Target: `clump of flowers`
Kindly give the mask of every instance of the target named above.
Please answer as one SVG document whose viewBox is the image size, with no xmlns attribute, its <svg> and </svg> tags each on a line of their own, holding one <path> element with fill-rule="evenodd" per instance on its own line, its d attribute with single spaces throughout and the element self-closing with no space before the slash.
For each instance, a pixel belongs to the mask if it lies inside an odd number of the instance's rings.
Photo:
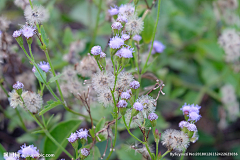
<svg viewBox="0 0 240 160">
<path fill-rule="evenodd" d="M 47 10 L 42 6 L 33 6 L 33 7 L 32 9 L 30 5 L 29 5 L 25 8 L 24 13 L 24 15 L 27 21 L 31 24 L 38 23 L 42 23 L 47 21 L 49 17 L 49 14 Z"/>
<path fill-rule="evenodd" d="M 25 158 L 30 157 L 35 158 L 39 157 L 39 149 L 38 151 L 36 146 L 35 148 L 34 145 L 25 146 L 27 145 L 25 144 L 23 145 L 22 145 L 20 150 L 17 152 L 20 153 L 22 158 Z"/>
</svg>

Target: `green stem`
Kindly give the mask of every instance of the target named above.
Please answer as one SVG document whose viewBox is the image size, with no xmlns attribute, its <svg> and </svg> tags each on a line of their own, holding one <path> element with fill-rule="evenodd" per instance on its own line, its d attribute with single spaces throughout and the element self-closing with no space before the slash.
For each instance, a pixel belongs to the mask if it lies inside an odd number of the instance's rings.
<svg viewBox="0 0 240 160">
<path fill-rule="evenodd" d="M 158 150 L 159 140 L 157 140 L 156 145 L 156 157 L 155 155 L 156 159 L 157 160 L 158 154 Z"/>
<path fill-rule="evenodd" d="M 15 110 L 17 114 L 17 116 L 18 116 L 20 121 L 22 125 L 22 127 L 26 133 L 27 131 L 27 129 L 23 120 L 17 108 L 15 108 Z"/>
<path fill-rule="evenodd" d="M 184 156 L 184 154 L 186 150 L 183 150 L 182 152 L 181 159 L 179 160 L 183 160 Z"/>
<path fill-rule="evenodd" d="M 8 98 L 9 96 L 7 90 L 3 87 L 2 83 L 0 83 L 0 85 L 2 89 L 6 95 Z"/>
<path fill-rule="evenodd" d="M 34 59 L 31 48 L 31 44 L 28 44 L 29 51 L 32 59 L 34 62 Z"/>
<path fill-rule="evenodd" d="M 93 46 L 94 45 L 97 33 L 98 27 L 100 16 L 101 10 L 102 0 L 100 0 L 98 8 L 98 10 L 96 22 L 94 30 L 94 32 L 92 40 L 90 44 L 89 53 L 90 51 Z"/>
<path fill-rule="evenodd" d="M 33 8 L 32 2 L 33 1 L 29 0 L 29 5 L 30 3 L 31 8 Z"/>
<path fill-rule="evenodd" d="M 151 55 L 152 49 L 153 49 L 153 45 L 155 37 L 156 32 L 159 19 L 160 12 L 161 0 L 159 0 L 158 3 L 158 7 L 157 18 L 154 29 L 152 41 L 150 50 L 146 61 L 144 66 L 142 70 L 142 74 L 141 72 L 142 75 L 145 71 L 145 69 L 147 66 L 148 61 Z"/>
<path fill-rule="evenodd" d="M 170 151 L 168 149 L 161 157 L 162 160 L 163 158 L 163 157 L 167 155 Z"/>
</svg>

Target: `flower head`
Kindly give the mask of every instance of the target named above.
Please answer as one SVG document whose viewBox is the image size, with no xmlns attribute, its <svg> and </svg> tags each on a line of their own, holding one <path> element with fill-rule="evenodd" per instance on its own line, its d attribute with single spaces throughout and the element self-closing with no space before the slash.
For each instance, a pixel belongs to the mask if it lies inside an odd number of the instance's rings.
<svg viewBox="0 0 240 160">
<path fill-rule="evenodd" d="M 87 141 L 87 137 L 91 135 L 88 135 L 88 130 L 87 129 L 83 129 L 81 128 L 78 132 L 77 130 L 77 135 L 79 138 L 80 139 L 86 139 Z"/>
<path fill-rule="evenodd" d="M 121 38 L 125 41 L 129 39 L 130 39 L 130 35 L 126 34 L 122 34 Z"/>
<path fill-rule="evenodd" d="M 148 116 L 148 118 L 150 121 L 157 120 L 158 119 L 158 115 L 155 113 L 150 113 Z"/>
<path fill-rule="evenodd" d="M 4 156 L 3 158 L 6 160 L 19 160 L 19 158 L 14 154 L 12 155 Z"/>
<path fill-rule="evenodd" d="M 39 149 L 38 151 L 36 146 L 35 148 L 34 145 L 25 146 L 27 145 L 26 144 L 22 145 L 20 150 L 17 152 L 20 153 L 22 158 L 30 157 L 34 158 L 39 156 Z"/>
<path fill-rule="evenodd" d="M 178 130 L 170 129 L 166 130 L 161 136 L 162 140 L 162 144 L 168 148 L 168 150 L 172 150 L 172 149 L 180 152 L 187 149 L 187 148 L 189 144 L 189 139 L 187 135 L 183 132 Z"/>
<path fill-rule="evenodd" d="M 132 121 L 130 125 L 130 128 L 135 128 L 142 125 L 142 124 L 144 120 L 143 115 L 139 113 L 140 114 L 135 115 L 137 116 L 132 117 Z M 126 120 L 126 123 L 129 124 L 131 117 L 131 115 L 132 109 L 128 109 L 126 112 L 125 116 Z"/>
<path fill-rule="evenodd" d="M 126 23 L 128 22 L 127 17 L 122 15 L 118 15 L 118 18 L 116 20 L 117 22 Z"/>
<path fill-rule="evenodd" d="M 50 67 L 49 63 L 44 61 L 43 61 L 38 64 L 38 65 L 43 71 L 47 73 L 51 68 Z"/>
<path fill-rule="evenodd" d="M 137 102 L 136 101 L 133 105 L 133 108 L 137 110 L 138 111 L 142 111 L 143 109 L 143 105 L 141 103 Z"/>
<path fill-rule="evenodd" d="M 189 114 L 191 106 L 186 104 L 186 103 L 182 106 L 183 107 L 179 109 L 183 111 L 183 114 L 187 115 L 188 114 Z"/>
<path fill-rule="evenodd" d="M 129 88 L 126 92 L 130 94 L 131 96 L 132 94 L 132 90 L 130 89 Z"/>
<path fill-rule="evenodd" d="M 21 30 L 17 30 L 15 31 L 14 31 L 12 36 L 15 38 L 20 37 L 22 34 Z"/>
<path fill-rule="evenodd" d="M 18 90 L 19 89 L 23 89 L 24 86 L 23 83 L 22 83 L 18 81 L 17 80 L 17 84 L 16 82 L 13 86 L 14 89 Z"/>
<path fill-rule="evenodd" d="M 190 123 L 186 121 L 181 121 L 179 124 L 180 129 L 181 128 L 186 127 L 188 127 L 188 126 Z"/>
<path fill-rule="evenodd" d="M 123 47 L 119 50 L 116 52 L 116 56 L 120 57 L 118 58 L 123 58 L 121 57 L 126 58 L 132 58 L 133 57 L 132 52 L 133 54 L 133 48 L 130 48 L 128 45 L 127 47 Z"/>
<path fill-rule="evenodd" d="M 100 93 L 101 92 L 105 92 L 106 88 L 109 89 L 109 88 L 113 88 L 114 86 L 114 75 L 110 72 L 101 72 L 94 74 L 92 77 L 92 85 L 96 92 Z"/>
<path fill-rule="evenodd" d="M 126 5 L 121 5 L 119 8 L 119 14 L 124 16 L 129 17 L 133 15 L 134 15 L 135 9 L 135 7 L 131 4 L 124 4 Z"/>
<path fill-rule="evenodd" d="M 140 83 L 137 81 L 133 81 L 130 83 L 130 87 L 134 89 L 138 89 L 140 87 Z"/>
<path fill-rule="evenodd" d="M 102 51 L 101 46 L 94 46 L 93 48 L 92 46 L 91 53 L 91 54 L 96 55 L 94 56 L 101 54 Z"/>
<path fill-rule="evenodd" d="M 202 116 L 195 112 L 190 112 L 188 116 L 189 116 L 188 122 L 189 121 L 193 121 L 197 122 L 201 117 Z"/>
<path fill-rule="evenodd" d="M 111 25 L 112 29 L 114 29 L 119 30 L 123 27 L 121 23 L 119 22 L 115 22 Z"/>
<path fill-rule="evenodd" d="M 188 124 L 187 129 L 190 131 L 197 131 L 197 128 L 195 124 L 190 124 L 192 123 Z"/>
<path fill-rule="evenodd" d="M 129 85 L 132 80 L 133 82 L 133 77 L 131 73 L 125 72 L 123 71 L 119 74 L 118 75 L 117 80 L 116 89 L 120 95 L 121 92 L 127 91 L 125 90 L 129 89 Z"/>
<path fill-rule="evenodd" d="M 129 98 L 130 100 L 131 96 L 128 92 L 122 92 L 121 94 L 121 98 L 124 99 L 128 100 Z"/>
<path fill-rule="evenodd" d="M 103 52 L 100 53 L 100 58 L 105 58 L 106 56 L 107 55 Z"/>
<path fill-rule="evenodd" d="M 45 22 L 48 20 L 49 16 L 48 10 L 47 10 L 42 6 L 33 6 L 33 7 L 32 9 L 30 5 L 29 5 L 25 8 L 24 13 L 24 15 L 27 21 L 32 24 L 36 23 L 40 23 Z"/>
<path fill-rule="evenodd" d="M 24 37 L 28 39 L 34 36 L 36 30 L 33 26 L 25 25 L 24 25 L 21 30 Z"/>
<path fill-rule="evenodd" d="M 156 104 L 156 102 L 151 96 L 147 95 L 143 95 L 137 99 L 137 102 L 141 103 L 143 106 L 142 115 L 143 113 L 144 118 L 147 118 L 148 114 L 155 112 L 156 108 L 154 105 Z"/>
<path fill-rule="evenodd" d="M 108 12 L 111 16 L 116 15 L 120 12 L 119 11 L 117 7 L 110 7 L 110 10 L 109 8 Z"/>
<path fill-rule="evenodd" d="M 133 38 L 133 40 L 137 41 L 137 42 L 141 41 L 142 37 L 139 35 L 135 35 Z"/>
<path fill-rule="evenodd" d="M 133 16 L 129 19 L 128 20 L 128 21 L 125 26 L 125 30 L 130 33 L 134 35 L 134 34 L 138 34 L 141 33 L 144 27 L 143 26 L 144 22 L 143 22 L 142 18 L 138 18 L 135 14 L 135 16 Z"/>
<path fill-rule="evenodd" d="M 21 108 L 22 106 L 23 108 L 23 103 L 19 95 L 16 91 L 16 90 L 11 91 L 13 92 L 9 92 L 9 98 L 8 99 L 11 107 L 16 108 L 19 104 Z M 22 94 L 25 92 L 24 90 Z"/>
<path fill-rule="evenodd" d="M 115 49 L 119 49 L 123 44 L 124 46 L 124 40 L 118 36 L 114 36 L 116 37 L 111 38 L 109 44 L 110 48 Z"/>
<path fill-rule="evenodd" d="M 86 157 L 90 154 L 90 153 L 89 149 L 85 148 L 81 149 L 81 154 Z"/>
<path fill-rule="evenodd" d="M 152 55 L 153 54 L 158 53 L 162 53 L 166 47 L 159 41 L 155 40 L 153 43 Z M 151 48 L 151 44 L 150 43 L 149 48 Z"/>
<path fill-rule="evenodd" d="M 70 137 L 68 138 L 67 138 L 70 143 L 74 143 L 78 138 L 78 137 L 77 133 L 71 133 Z"/>
<path fill-rule="evenodd" d="M 118 108 L 123 108 L 127 107 L 127 103 L 128 104 L 125 100 L 120 100 L 117 105 Z"/>
<path fill-rule="evenodd" d="M 34 114 L 38 112 L 42 107 L 43 101 L 41 96 L 40 95 L 33 92 L 27 91 L 28 92 L 23 92 L 22 95 L 27 111 L 28 109 L 31 113 L 35 113 Z"/>
</svg>

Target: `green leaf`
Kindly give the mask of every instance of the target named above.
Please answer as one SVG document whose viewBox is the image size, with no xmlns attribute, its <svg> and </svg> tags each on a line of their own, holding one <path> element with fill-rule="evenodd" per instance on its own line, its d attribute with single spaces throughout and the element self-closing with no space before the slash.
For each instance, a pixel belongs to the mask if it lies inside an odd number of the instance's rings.
<svg viewBox="0 0 240 160">
<path fill-rule="evenodd" d="M 6 152 L 5 148 L 1 145 L 3 144 L 0 144 L 0 159 L 5 159 L 3 157 L 5 152 Z"/>
<path fill-rule="evenodd" d="M 127 160 L 129 159 L 134 160 L 138 160 L 142 159 L 142 155 L 134 150 L 133 149 L 129 149 L 129 146 L 125 145 L 123 145 L 122 144 L 121 149 L 116 150 L 116 152 L 118 156 L 119 159 L 122 160 Z"/>
<path fill-rule="evenodd" d="M 65 27 L 63 38 L 63 44 L 67 46 L 69 46 L 73 40 L 73 35 L 71 30 L 68 26 L 66 29 Z"/>
<path fill-rule="evenodd" d="M 43 71 L 38 65 L 34 66 L 37 67 L 35 72 L 34 73 L 37 79 L 41 82 L 45 84 L 46 80 L 46 73 L 44 72 Z"/>
<path fill-rule="evenodd" d="M 49 122 L 50 122 L 54 115 L 54 113 L 48 120 L 46 126 L 48 126 Z"/>
<path fill-rule="evenodd" d="M 105 120 L 106 122 L 105 118 L 102 118 L 98 123 L 96 126 L 95 131 L 96 132 L 100 131 L 104 126 L 105 124 Z"/>
<path fill-rule="evenodd" d="M 42 24 L 40 30 L 41 32 L 41 36 L 43 41 L 47 48 L 49 42 L 49 38 L 48 38 L 43 26 Z"/>
<path fill-rule="evenodd" d="M 89 129 L 89 132 L 92 138 L 94 138 L 95 137 L 94 130 L 95 129 Z"/>
<path fill-rule="evenodd" d="M 44 133 L 44 131 L 42 130 L 39 130 L 31 132 L 31 134 L 33 134 Z"/>
<path fill-rule="evenodd" d="M 44 109 L 38 114 L 41 115 L 42 115 L 48 111 L 61 104 L 63 103 L 60 101 L 53 101 L 51 100 L 47 102 L 49 104 L 44 107 L 46 109 Z"/>
<path fill-rule="evenodd" d="M 151 15 L 147 15 L 147 17 L 145 17 L 144 22 L 144 29 L 142 33 L 142 37 L 144 42 L 146 43 L 150 43 L 152 39 L 153 35 L 154 24 L 155 22 L 152 16 Z"/>
<path fill-rule="evenodd" d="M 51 77 L 49 80 L 50 83 L 52 83 L 59 79 L 62 75 L 63 74 L 59 74 L 59 75 L 54 76 L 56 77 Z"/>
<path fill-rule="evenodd" d="M 64 148 L 67 146 L 68 142 L 67 138 L 69 137 L 71 133 L 76 131 L 79 126 L 80 126 L 81 122 L 80 120 L 68 120 L 70 121 L 61 122 L 55 127 L 53 129 L 50 133 L 55 140 Z M 58 147 L 55 144 L 52 140 L 47 137 L 44 143 L 44 153 L 47 154 L 53 154 L 55 155 L 54 159 L 57 159 L 62 152 L 62 150 Z"/>
</svg>

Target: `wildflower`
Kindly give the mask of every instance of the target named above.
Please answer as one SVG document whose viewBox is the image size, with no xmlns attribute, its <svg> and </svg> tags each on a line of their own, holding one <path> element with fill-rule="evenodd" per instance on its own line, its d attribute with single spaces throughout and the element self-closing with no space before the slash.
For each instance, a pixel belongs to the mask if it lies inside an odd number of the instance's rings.
<svg viewBox="0 0 240 160">
<path fill-rule="evenodd" d="M 137 81 L 132 81 L 130 84 L 130 88 L 134 89 L 138 89 L 140 87 L 140 83 Z"/>
<path fill-rule="evenodd" d="M 122 92 L 121 94 L 121 98 L 124 99 L 128 100 L 129 98 L 130 100 L 131 96 L 128 92 Z"/>
<path fill-rule="evenodd" d="M 132 94 L 132 90 L 130 89 L 129 88 L 126 92 L 130 94 L 131 96 Z"/>
<path fill-rule="evenodd" d="M 158 53 L 162 53 L 165 49 L 166 47 L 159 41 L 155 40 L 153 43 L 152 55 L 153 54 Z M 151 47 L 151 43 L 149 46 L 149 50 Z"/>
<path fill-rule="evenodd" d="M 135 9 L 135 7 L 131 4 L 124 4 L 126 5 L 121 5 L 119 8 L 119 14 L 123 16 L 130 17 L 133 15 L 134 15 Z"/>
<path fill-rule="evenodd" d="M 124 46 L 124 40 L 118 36 L 114 36 L 116 37 L 111 38 L 109 43 L 109 47 L 113 49 L 119 49 L 123 44 Z"/>
<path fill-rule="evenodd" d="M 131 120 L 130 128 L 135 128 L 142 125 L 144 119 L 141 113 L 141 112 L 135 116 L 132 117 L 132 122 Z M 131 110 L 133 109 L 129 109 L 125 112 L 127 113 L 124 115 L 127 125 L 129 124 L 131 117 L 131 113 L 132 111 Z"/>
<path fill-rule="evenodd" d="M 31 111 L 30 112 L 35 114 L 36 113 L 42 108 L 43 101 L 41 96 L 40 95 L 33 92 L 27 91 L 28 92 L 23 92 L 22 95 L 24 102 L 25 105 L 27 110 Z"/>
<path fill-rule="evenodd" d="M 121 57 L 126 58 L 132 58 L 133 57 L 132 52 L 133 54 L 133 48 L 130 48 L 128 45 L 127 47 L 123 47 L 119 50 L 116 52 L 116 56 L 120 57 L 118 58 L 123 58 Z"/>
<path fill-rule="evenodd" d="M 184 127 L 188 127 L 188 126 L 190 123 L 186 121 L 181 121 L 179 124 L 179 126 L 182 130 L 183 128 Z"/>
<path fill-rule="evenodd" d="M 106 56 L 107 55 L 103 52 L 100 53 L 100 58 L 105 58 Z"/>
<path fill-rule="evenodd" d="M 22 145 L 20 150 L 17 152 L 20 153 L 22 158 L 30 157 L 35 158 L 39 156 L 39 149 L 38 151 L 36 146 L 35 148 L 34 145 L 25 146 L 27 145 L 26 144 Z"/>
<path fill-rule="evenodd" d="M 135 151 L 141 154 L 145 157 L 150 157 L 148 150 L 145 145 L 143 145 L 141 146 L 133 149 L 135 150 Z M 149 149 L 152 154 L 154 152 L 153 148 L 149 146 Z"/>
<path fill-rule="evenodd" d="M 19 160 L 19 158 L 15 155 L 17 154 L 13 154 L 13 155 L 4 156 L 3 158 L 6 160 Z"/>
<path fill-rule="evenodd" d="M 141 33 L 144 27 L 143 26 L 144 22 L 143 22 L 142 18 L 138 18 L 136 15 L 134 16 L 129 19 L 128 20 L 128 21 L 125 26 L 125 30 L 130 33 L 134 35 L 134 34 L 138 34 Z"/>
<path fill-rule="evenodd" d="M 109 88 L 106 88 L 106 89 L 99 93 L 98 96 L 98 102 L 101 103 L 106 107 L 112 104 L 113 102 L 113 98 Z M 115 99 L 116 97 L 116 93 L 114 93 Z"/>
<path fill-rule="evenodd" d="M 111 16 L 116 15 L 119 13 L 118 8 L 116 7 L 113 8 L 112 6 L 111 9 L 108 10 L 108 12 Z"/>
<path fill-rule="evenodd" d="M 201 117 L 202 116 L 195 112 L 190 112 L 188 116 L 189 116 L 189 117 L 188 121 L 192 121 L 197 122 Z"/>
<path fill-rule="evenodd" d="M 133 77 L 131 73 L 125 72 L 124 71 L 122 72 L 119 74 L 118 73 L 116 88 L 116 92 L 117 90 L 119 94 L 120 93 L 128 89 L 129 89 L 129 85 L 130 83 L 133 79 Z"/>
<path fill-rule="evenodd" d="M 133 40 L 137 41 L 137 42 L 141 41 L 142 37 L 139 35 L 135 35 L 133 38 Z"/>
<path fill-rule="evenodd" d="M 76 133 L 71 133 L 70 137 L 68 138 L 67 138 L 70 143 L 74 143 L 78 138 L 78 134 Z"/>
<path fill-rule="evenodd" d="M 117 107 L 122 108 L 123 108 L 127 107 L 127 103 L 128 104 L 125 100 L 120 100 L 117 105 Z"/>
<path fill-rule="evenodd" d="M 94 46 L 93 48 L 92 46 L 91 53 L 96 56 L 97 55 L 101 54 L 102 51 L 101 46 Z"/>
<path fill-rule="evenodd" d="M 79 74 L 81 74 L 81 76 L 86 77 L 90 77 L 98 71 L 98 66 L 96 61 L 95 58 L 93 58 L 90 54 L 86 56 L 80 61 L 80 62 L 76 69 Z M 100 53 L 100 58 L 102 53 L 103 56 L 103 52 Z"/>
<path fill-rule="evenodd" d="M 38 65 L 43 71 L 47 73 L 51 68 L 50 67 L 49 63 L 44 61 L 43 61 L 38 64 Z"/>
<path fill-rule="evenodd" d="M 130 39 L 130 35 L 126 34 L 122 34 L 121 38 L 125 41 L 129 39 Z"/>
<path fill-rule="evenodd" d="M 143 106 L 142 115 L 143 113 L 144 118 L 147 118 L 147 115 L 151 113 L 155 112 L 156 107 L 154 105 L 156 102 L 155 101 L 151 96 L 147 95 L 143 95 L 137 99 L 137 102 L 141 103 Z"/>
<path fill-rule="evenodd" d="M 17 90 L 13 90 L 13 91 L 9 93 L 9 98 L 8 99 L 11 107 L 15 108 L 19 105 L 21 107 L 23 107 L 23 103 L 20 97 L 20 95 L 15 91 Z M 24 90 L 23 94 L 25 92 Z"/>
<path fill-rule="evenodd" d="M 193 132 L 197 131 L 197 128 L 195 124 L 190 124 L 192 123 L 188 124 L 187 129 L 190 131 L 195 131 Z"/>
<path fill-rule="evenodd" d="M 18 90 L 19 89 L 23 89 L 24 86 L 23 83 L 22 83 L 18 81 L 17 80 L 17 84 L 16 82 L 13 86 L 14 89 Z"/>
<path fill-rule="evenodd" d="M 125 23 L 129 22 L 128 21 L 126 16 L 118 15 L 118 18 L 115 20 L 118 22 Z"/>
<path fill-rule="evenodd" d="M 30 71 L 29 70 L 24 72 L 23 73 L 16 76 L 16 80 L 22 82 L 24 82 L 24 88 L 28 90 L 32 90 L 33 87 L 35 87 L 35 82 L 36 78 L 34 74 Z"/>
<path fill-rule="evenodd" d="M 123 27 L 121 23 L 119 22 L 115 22 L 111 25 L 112 29 L 114 29 L 119 30 Z"/>
<path fill-rule="evenodd" d="M 162 144 L 168 148 L 168 150 L 175 150 L 181 152 L 181 151 L 186 150 L 189 144 L 189 139 L 187 135 L 183 132 L 178 130 L 171 129 L 167 129 L 162 135 L 161 137 L 162 139 Z"/>
<path fill-rule="evenodd" d="M 49 16 L 48 10 L 47 10 L 42 6 L 33 6 L 33 7 L 32 9 L 30 5 L 29 5 L 25 8 L 24 13 L 24 15 L 26 19 L 30 24 L 39 23 L 46 22 L 48 20 Z"/>
<path fill-rule="evenodd" d="M 151 113 L 148 115 L 148 119 L 151 121 L 157 120 L 158 119 L 158 115 L 155 113 Z"/>
<path fill-rule="evenodd" d="M 133 108 L 137 110 L 138 111 L 142 111 L 143 109 L 143 105 L 141 103 L 137 102 L 136 101 L 133 105 Z"/>
<path fill-rule="evenodd" d="M 24 25 L 21 30 L 24 37 L 28 39 L 33 37 L 35 33 L 36 29 L 32 26 L 26 25 Z"/>
<path fill-rule="evenodd" d="M 113 74 L 110 72 L 105 72 L 107 73 L 101 72 L 94 74 L 92 78 L 92 83 L 93 87 L 95 90 L 96 91 L 99 93 L 99 92 L 104 91 L 107 89 L 109 90 L 109 88 L 113 88 L 114 86 L 114 82 L 115 78 Z"/>
<path fill-rule="evenodd" d="M 81 154 L 86 157 L 90 154 L 90 153 L 89 149 L 85 148 L 81 149 Z"/>
<path fill-rule="evenodd" d="M 87 140 L 88 135 L 89 137 L 91 136 L 89 135 L 88 134 L 88 130 L 86 129 L 82 129 L 82 128 L 78 131 L 77 132 L 77 137 L 78 135 L 79 139 L 83 139 Z"/>
<path fill-rule="evenodd" d="M 12 36 L 15 38 L 20 37 L 22 34 L 21 30 L 18 30 L 14 31 L 14 32 Z"/>
</svg>

